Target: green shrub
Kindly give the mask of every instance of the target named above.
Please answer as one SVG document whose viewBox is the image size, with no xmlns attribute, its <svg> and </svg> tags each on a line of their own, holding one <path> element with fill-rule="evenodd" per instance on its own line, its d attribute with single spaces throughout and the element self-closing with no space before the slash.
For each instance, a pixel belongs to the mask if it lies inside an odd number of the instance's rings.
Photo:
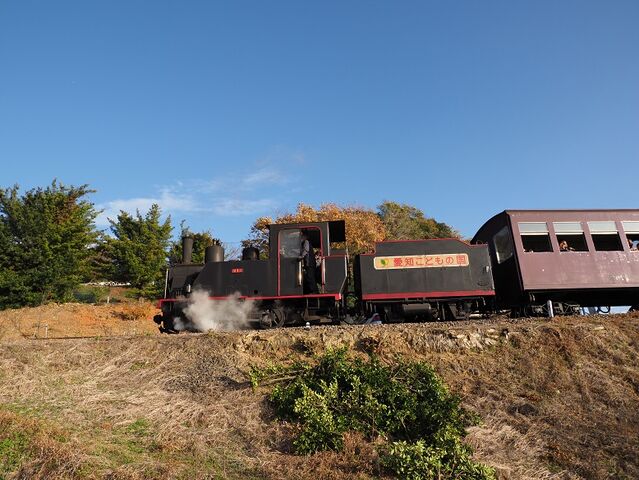
<svg viewBox="0 0 639 480">
<path fill-rule="evenodd" d="M 471 449 L 462 442 L 466 427 L 476 422 L 477 418 L 461 408 L 459 398 L 450 393 L 431 367 L 425 363 L 398 360 L 392 364 L 384 364 L 374 355 L 365 360 L 348 357 L 346 349 L 327 351 L 314 365 L 299 363 L 287 368 L 270 367 L 266 370 L 252 369 L 251 380 L 254 386 L 266 381 L 278 382 L 269 396 L 278 418 L 296 423 L 300 431 L 293 443 L 296 452 L 302 454 L 325 450 L 340 450 L 343 445 L 343 434 L 348 431 L 359 431 L 371 440 L 381 440 L 380 456 L 382 465 L 402 478 L 415 479 L 494 479 L 493 470 L 471 460 Z"/>
<path fill-rule="evenodd" d="M 400 478 L 407 480 L 438 479 L 451 479 L 482 480 L 495 478 L 494 470 L 470 459 L 472 452 L 468 445 L 463 444 L 459 436 L 449 432 L 443 435 L 449 438 L 441 439 L 430 444 L 421 440 L 414 442 L 398 441 L 384 447 L 381 457 L 381 464 Z"/>
</svg>

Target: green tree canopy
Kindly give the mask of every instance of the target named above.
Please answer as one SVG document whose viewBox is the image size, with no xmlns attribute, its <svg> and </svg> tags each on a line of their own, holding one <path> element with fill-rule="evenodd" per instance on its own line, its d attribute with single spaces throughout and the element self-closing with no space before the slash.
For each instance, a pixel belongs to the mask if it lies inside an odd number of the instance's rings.
<svg viewBox="0 0 639 480">
<path fill-rule="evenodd" d="M 90 265 L 90 272 L 89 279 L 92 281 L 107 280 L 111 280 L 115 279 L 116 271 L 116 267 L 115 260 L 112 255 L 111 246 L 109 240 L 110 238 L 104 231 L 99 231 L 97 240 L 95 244 L 91 246 Z"/>
<path fill-rule="evenodd" d="M 91 248 L 96 245 L 98 234 L 95 229 L 94 221 L 98 213 L 91 202 L 84 200 L 85 195 L 94 192 L 86 186 L 66 186 L 54 180 L 47 188 L 35 188 L 20 196 L 18 186 L 0 190 L 0 308 L 36 305 L 52 301 L 66 301 L 71 299 L 73 291 L 79 283 L 90 275 Z"/>
<path fill-rule="evenodd" d="M 174 264 L 181 263 L 182 259 L 182 237 L 189 236 L 193 237 L 193 242 L 192 263 L 204 263 L 205 251 L 206 247 L 216 244 L 220 244 L 220 240 L 214 237 L 210 231 L 206 231 L 197 233 L 193 233 L 185 222 L 184 220 L 180 224 L 181 233 L 180 237 L 171 243 L 169 255 L 169 263 Z"/>
<path fill-rule="evenodd" d="M 109 251 L 114 261 L 116 279 L 121 281 L 128 282 L 144 296 L 151 297 L 159 295 L 162 290 L 172 229 L 170 216 L 162 223 L 160 219 L 162 209 L 155 203 L 144 216 L 137 210 L 135 217 L 126 212 L 121 211 L 116 220 L 109 219 L 113 238 L 109 239 Z"/>
<path fill-rule="evenodd" d="M 386 240 L 410 240 L 436 238 L 460 238 L 459 233 L 447 224 L 425 216 L 422 210 L 412 206 L 390 201 L 386 201 L 378 207 L 379 216 L 386 229 Z"/>
</svg>

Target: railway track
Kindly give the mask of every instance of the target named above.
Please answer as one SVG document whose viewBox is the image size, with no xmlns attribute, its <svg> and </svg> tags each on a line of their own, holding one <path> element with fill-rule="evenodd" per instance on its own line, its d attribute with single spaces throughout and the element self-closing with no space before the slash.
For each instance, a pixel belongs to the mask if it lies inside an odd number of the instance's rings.
<svg viewBox="0 0 639 480">
<path fill-rule="evenodd" d="M 255 332 L 262 331 L 274 332 L 288 330 L 298 331 L 303 330 L 311 330 L 315 331 L 322 329 L 331 331 L 367 328 L 391 328 L 413 326 L 425 326 L 436 330 L 479 328 L 498 324 L 502 326 L 506 324 L 519 325 L 541 321 L 542 317 L 533 317 L 511 318 L 506 315 L 498 314 L 486 317 L 467 320 L 428 322 L 397 322 L 381 324 L 348 324 L 344 323 L 339 325 L 325 324 L 307 326 L 286 326 L 279 329 L 248 329 L 234 330 L 230 332 Z M 59 341 L 92 339 L 93 340 L 108 341 L 124 339 L 136 339 L 149 336 L 145 334 L 131 334 L 129 335 L 96 335 L 41 337 L 25 337 L 24 340 L 47 341 Z M 180 332 L 179 337 L 194 337 L 207 335 L 211 332 Z M 552 319 L 548 318 L 548 322 L 559 321 L 562 317 L 556 317 Z M 169 336 L 176 336 L 177 334 L 158 335 L 158 338 L 165 338 Z"/>
</svg>

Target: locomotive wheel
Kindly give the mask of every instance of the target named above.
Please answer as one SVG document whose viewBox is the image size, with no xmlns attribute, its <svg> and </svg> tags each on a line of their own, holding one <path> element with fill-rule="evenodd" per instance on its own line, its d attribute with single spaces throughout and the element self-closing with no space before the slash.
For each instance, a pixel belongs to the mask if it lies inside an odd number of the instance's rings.
<svg viewBox="0 0 639 480">
<path fill-rule="evenodd" d="M 173 321 L 173 317 L 169 316 L 159 315 L 155 317 L 154 316 L 154 320 L 157 324 L 160 319 L 159 326 L 159 330 L 161 333 L 172 334 L 176 334 L 180 332 L 175 329 L 174 323 Z"/>
<path fill-rule="evenodd" d="M 260 327 L 264 329 L 277 328 L 284 326 L 286 318 L 282 309 L 275 309 L 263 313 L 260 320 Z"/>
<path fill-rule="evenodd" d="M 343 317 L 337 324 L 341 324 L 343 322 L 344 324 L 351 325 L 359 325 L 364 324 L 366 320 L 366 316 L 360 313 L 359 313 L 352 315 L 348 314 Z"/>
<path fill-rule="evenodd" d="M 467 305 L 452 303 L 451 301 L 450 303 L 446 303 L 442 306 L 443 314 L 441 316 L 444 321 L 466 321 L 470 319 L 470 310 Z"/>
</svg>

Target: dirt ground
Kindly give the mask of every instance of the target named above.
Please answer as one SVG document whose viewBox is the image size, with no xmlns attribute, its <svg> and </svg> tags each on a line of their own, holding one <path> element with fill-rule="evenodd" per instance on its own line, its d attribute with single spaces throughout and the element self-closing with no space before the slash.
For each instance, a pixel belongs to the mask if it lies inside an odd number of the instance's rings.
<svg viewBox="0 0 639 480">
<path fill-rule="evenodd" d="M 382 477 L 373 445 L 356 436 L 348 437 L 345 452 L 298 456 L 290 453 L 291 427 L 274 420 L 263 389 L 253 392 L 245 376 L 251 366 L 308 359 L 332 346 L 347 346 L 357 355 L 374 352 L 389 362 L 397 356 L 430 362 L 467 407 L 481 415 L 484 424 L 470 429 L 467 440 L 475 448 L 476 458 L 496 468 L 500 479 L 639 479 L 639 314 L 508 321 L 337 327 L 290 328 L 278 330 L 201 334 L 155 335 L 152 320 L 121 320 L 116 313 L 108 315 L 99 309 L 92 317 L 103 322 L 134 322 L 138 335 L 59 340 L 30 340 L 33 319 L 20 323 L 23 338 L 5 336 L 0 347 L 0 464 L 0 478 L 96 478 L 120 479 L 173 478 L 365 479 Z M 40 314 L 53 318 L 55 308 L 41 307 Z M 15 317 L 2 315 L 4 330 Z"/>
<path fill-rule="evenodd" d="M 151 334 L 159 333 L 156 324 L 150 321 L 158 311 L 155 305 L 149 302 L 128 302 L 105 305 L 96 305 L 73 303 L 61 305 L 51 304 L 33 308 L 26 308 L 0 311 L 0 342 L 31 338 L 47 338 L 97 336 L 109 336 Z"/>
</svg>

